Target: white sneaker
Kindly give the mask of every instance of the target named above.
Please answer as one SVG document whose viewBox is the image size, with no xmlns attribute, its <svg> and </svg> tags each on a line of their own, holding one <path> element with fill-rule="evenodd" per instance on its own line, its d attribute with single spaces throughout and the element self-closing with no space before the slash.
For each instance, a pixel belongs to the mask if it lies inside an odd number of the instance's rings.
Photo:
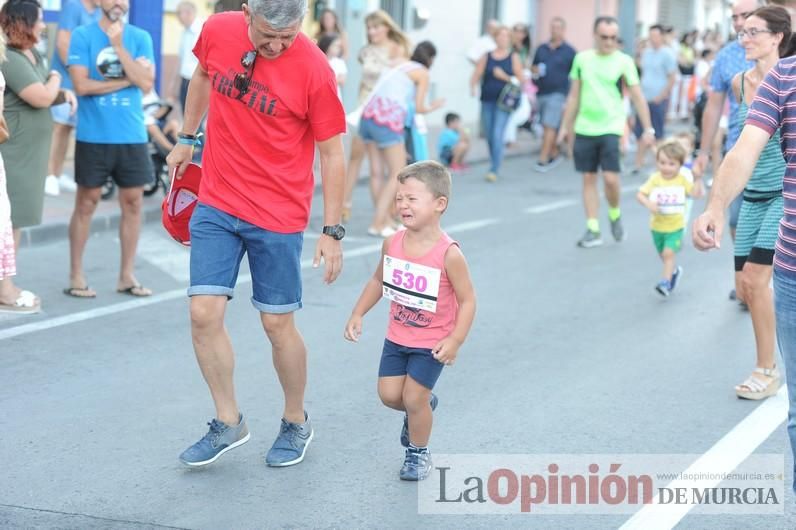
<svg viewBox="0 0 796 530">
<path fill-rule="evenodd" d="M 60 190 L 59 179 L 54 175 L 49 175 L 46 177 L 44 191 L 46 195 L 54 196 L 58 196 L 60 194 Z"/>
<path fill-rule="evenodd" d="M 66 192 L 77 192 L 77 185 L 75 181 L 70 175 L 63 174 L 58 178 L 58 182 L 60 190 Z"/>
</svg>

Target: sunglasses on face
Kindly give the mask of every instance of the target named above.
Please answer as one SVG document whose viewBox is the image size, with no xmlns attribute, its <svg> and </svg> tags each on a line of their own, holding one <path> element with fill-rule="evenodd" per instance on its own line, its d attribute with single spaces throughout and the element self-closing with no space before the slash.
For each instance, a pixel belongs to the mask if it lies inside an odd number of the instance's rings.
<svg viewBox="0 0 796 530">
<path fill-rule="evenodd" d="M 245 68 L 244 72 L 236 74 L 233 83 L 234 87 L 239 91 L 241 95 L 245 95 L 248 91 L 250 86 L 257 54 L 257 50 L 251 50 L 244 53 L 241 58 L 241 65 Z"/>
</svg>

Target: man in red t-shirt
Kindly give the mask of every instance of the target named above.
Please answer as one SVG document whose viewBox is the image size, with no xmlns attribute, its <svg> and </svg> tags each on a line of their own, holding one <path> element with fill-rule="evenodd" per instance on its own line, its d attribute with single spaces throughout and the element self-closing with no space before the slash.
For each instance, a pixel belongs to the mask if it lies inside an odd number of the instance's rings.
<svg viewBox="0 0 796 530">
<path fill-rule="evenodd" d="M 313 433 L 303 402 L 306 379 L 306 348 L 294 322 L 293 312 L 301 307 L 300 255 L 314 188 L 313 161 L 315 144 L 320 151 L 324 206 L 324 227 L 315 252 L 314 267 L 325 261 L 325 282 L 332 283 L 341 272 L 342 254 L 340 241 L 345 232 L 340 222 L 344 182 L 344 155 L 341 135 L 345 132 L 345 115 L 337 95 L 336 79 L 319 49 L 299 31 L 306 11 L 306 0 L 251 0 L 241 11 L 216 14 L 206 21 L 194 50 L 199 62 L 189 85 L 183 131 L 167 162 L 180 176 L 191 159 L 195 136 L 204 115 L 208 112 L 199 201 L 191 220 L 191 285 L 189 289 L 193 341 L 197 359 L 216 405 L 216 415 L 206 436 L 182 453 L 180 460 L 191 467 L 213 463 L 221 454 L 248 441 L 249 433 L 235 398 L 233 377 L 234 353 L 223 322 L 227 301 L 232 297 L 243 253 L 248 254 L 253 286 L 252 304 L 260 311 L 262 323 L 273 349 L 274 362 L 285 396 L 285 406 L 279 435 L 265 458 L 270 466 L 286 466 L 301 463 Z"/>
</svg>

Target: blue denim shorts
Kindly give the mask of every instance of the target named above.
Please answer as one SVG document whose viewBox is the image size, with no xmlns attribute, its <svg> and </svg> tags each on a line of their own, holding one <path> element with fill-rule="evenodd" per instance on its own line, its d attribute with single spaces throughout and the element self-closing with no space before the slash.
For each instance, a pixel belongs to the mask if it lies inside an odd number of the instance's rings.
<svg viewBox="0 0 796 530">
<path fill-rule="evenodd" d="M 379 148 L 386 148 L 395 145 L 404 143 L 405 139 L 403 133 L 399 133 L 394 131 L 388 127 L 380 125 L 370 118 L 362 118 L 360 122 L 358 131 L 360 136 L 365 143 L 376 143 Z"/>
<path fill-rule="evenodd" d="M 54 122 L 59 124 L 66 125 L 73 127 L 76 127 L 77 117 L 77 112 L 70 114 L 71 110 L 69 103 L 61 103 L 63 104 L 54 105 L 50 107 L 51 116 Z"/>
<path fill-rule="evenodd" d="M 233 297 L 241 260 L 247 253 L 252 279 L 253 295 L 251 299 L 253 306 L 262 313 L 281 314 L 292 312 L 302 307 L 301 297 L 302 293 L 300 260 L 303 242 L 303 233 L 282 234 L 266 230 L 207 205 L 199 203 L 193 213 L 190 223 L 191 243 L 189 296 L 210 295 Z"/>
<path fill-rule="evenodd" d="M 444 365 L 434 358 L 430 349 L 406 347 L 385 339 L 379 370 L 379 377 L 402 376 L 407 375 L 426 388 L 432 389 L 441 374 Z"/>
</svg>

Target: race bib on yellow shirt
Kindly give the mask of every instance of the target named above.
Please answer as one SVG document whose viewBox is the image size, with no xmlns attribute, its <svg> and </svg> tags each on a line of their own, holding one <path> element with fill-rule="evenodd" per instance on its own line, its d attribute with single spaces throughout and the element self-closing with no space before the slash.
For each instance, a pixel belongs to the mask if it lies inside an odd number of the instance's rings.
<svg viewBox="0 0 796 530">
<path fill-rule="evenodd" d="M 685 214 L 685 208 L 686 194 L 684 186 L 672 186 L 670 187 L 661 187 L 655 188 L 651 194 L 650 199 L 657 204 L 659 213 L 663 215 Z"/>
<path fill-rule="evenodd" d="M 434 313 L 436 311 L 441 275 L 441 270 L 433 268 L 385 255 L 383 265 L 383 296 L 388 299 L 401 305 L 424 310 Z"/>
</svg>

